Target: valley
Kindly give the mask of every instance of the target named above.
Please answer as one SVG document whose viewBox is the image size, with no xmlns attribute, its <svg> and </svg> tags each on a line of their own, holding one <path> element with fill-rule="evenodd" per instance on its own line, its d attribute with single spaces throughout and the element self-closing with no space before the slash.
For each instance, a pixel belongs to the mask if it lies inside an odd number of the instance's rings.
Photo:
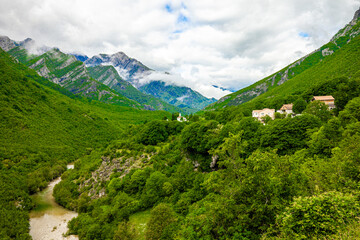
<svg viewBox="0 0 360 240">
<path fill-rule="evenodd" d="M 218 99 L 205 97 L 189 87 L 169 83 L 162 79 L 145 80 L 156 71 L 122 52 L 111 54 L 98 54 L 91 57 L 82 54 L 66 53 L 57 48 L 43 46 L 31 52 L 36 44 L 31 38 L 16 42 L 5 36 L 0 37 L 0 182 L 0 238 L 5 240 L 70 239 L 138 240 L 237 239 L 257 240 L 310 239 L 357 239 L 360 234 L 360 160 L 360 8 L 350 22 L 325 45 L 254 84 Z M 170 5 L 165 9 L 169 13 L 173 11 Z"/>
</svg>

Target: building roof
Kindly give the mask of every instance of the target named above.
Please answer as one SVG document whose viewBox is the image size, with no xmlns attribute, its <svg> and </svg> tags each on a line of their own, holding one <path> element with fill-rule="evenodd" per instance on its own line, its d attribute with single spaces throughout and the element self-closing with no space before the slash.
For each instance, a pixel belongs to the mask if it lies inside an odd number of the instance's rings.
<svg viewBox="0 0 360 240">
<path fill-rule="evenodd" d="M 285 104 L 279 109 L 282 110 L 292 110 L 293 108 L 293 104 Z"/>
<path fill-rule="evenodd" d="M 253 112 L 258 112 L 261 113 L 259 112 L 270 111 L 274 111 L 275 113 L 275 109 L 263 108 L 265 109 L 259 110 L 253 110 Z"/>
<path fill-rule="evenodd" d="M 313 100 L 322 101 L 324 101 L 328 100 L 329 101 L 333 101 L 335 100 L 333 96 L 329 95 L 331 96 L 315 96 L 314 95 Z"/>
</svg>

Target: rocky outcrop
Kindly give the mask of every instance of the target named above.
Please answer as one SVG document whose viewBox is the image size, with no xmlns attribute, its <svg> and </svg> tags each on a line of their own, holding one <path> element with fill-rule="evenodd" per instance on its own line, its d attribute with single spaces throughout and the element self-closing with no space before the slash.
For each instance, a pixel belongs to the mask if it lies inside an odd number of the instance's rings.
<svg viewBox="0 0 360 240">
<path fill-rule="evenodd" d="M 86 65 L 91 67 L 101 65 L 111 65 L 115 67 L 121 77 L 126 80 L 130 82 L 137 80 L 136 75 L 142 75 L 146 72 L 151 70 L 139 61 L 135 59 L 128 57 L 124 52 L 119 52 L 111 55 L 107 54 L 100 54 L 88 59 L 84 62 Z"/>
<path fill-rule="evenodd" d="M 1 47 L 4 51 L 8 51 L 16 47 L 16 46 L 15 42 L 6 36 L 0 36 L 0 49 Z"/>
<path fill-rule="evenodd" d="M 102 157 L 102 163 L 95 171 L 91 173 L 91 177 L 84 181 L 79 187 L 80 192 L 88 191 L 88 195 L 92 199 L 96 199 L 101 197 L 105 195 L 105 186 L 102 185 L 102 183 L 109 181 L 112 174 L 116 172 L 121 172 L 120 178 L 122 178 L 127 174 L 134 168 L 142 168 L 143 164 L 149 162 L 153 154 L 143 154 L 139 156 L 127 158 L 125 157 L 116 158 L 111 160 L 109 157 L 105 156 Z"/>
</svg>

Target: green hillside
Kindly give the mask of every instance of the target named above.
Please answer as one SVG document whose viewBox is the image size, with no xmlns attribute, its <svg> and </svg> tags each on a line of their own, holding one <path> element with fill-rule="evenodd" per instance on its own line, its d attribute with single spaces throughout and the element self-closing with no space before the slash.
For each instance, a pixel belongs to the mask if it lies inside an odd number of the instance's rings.
<svg viewBox="0 0 360 240">
<path fill-rule="evenodd" d="M 234 108 L 205 112 L 204 118 L 184 123 L 173 121 L 153 121 L 128 129 L 120 139 L 111 144 L 103 151 L 95 152 L 75 162 L 75 169 L 62 175 L 63 181 L 53 189 L 55 198 L 61 205 L 79 212 L 79 216 L 69 222 L 70 233 L 78 235 L 80 240 L 103 239 L 200 239 L 247 239 L 251 240 L 268 239 L 357 239 L 359 231 L 360 203 L 360 165 L 359 160 L 360 144 L 360 75 L 352 80 L 344 79 L 332 81 L 307 91 L 334 91 L 345 99 L 343 109 L 337 113 L 316 102 L 306 104 L 301 116 L 289 117 L 280 116 L 264 125 L 255 119 L 233 110 L 230 117 L 226 117 Z"/>
<path fill-rule="evenodd" d="M 115 91 L 126 97 L 135 101 L 145 106 L 146 109 L 153 110 L 163 110 L 171 112 L 180 112 L 187 113 L 182 110 L 176 107 L 150 95 L 142 93 L 134 87 L 128 82 L 122 79 L 117 72 L 113 66 L 107 66 L 97 65 L 99 66 L 89 67 L 87 69 L 91 77 L 102 83 L 106 85 Z"/>
<path fill-rule="evenodd" d="M 34 71 L 21 64 L 0 49 L 0 184 L 0 235 L 2 239 L 30 239 L 28 233 L 28 212 L 33 206 L 29 194 L 44 188 L 50 180 L 60 175 L 65 169 L 66 163 L 73 161 L 84 154 L 88 154 L 94 149 L 107 145 L 111 140 L 119 138 L 122 131 L 129 123 L 139 123 L 154 119 L 161 119 L 165 116 L 170 117 L 168 113 L 137 110 L 131 108 L 105 104 L 95 100 L 88 104 L 87 99 L 81 98 L 41 77 Z"/>
<path fill-rule="evenodd" d="M 257 82 L 250 86 L 228 95 L 222 98 L 218 101 L 208 106 L 206 110 L 220 109 L 226 106 L 236 106 L 242 104 L 266 93 L 264 96 L 271 97 L 271 94 L 290 95 L 297 92 L 299 93 L 307 88 L 335 77 L 344 75 L 349 77 L 357 71 L 356 66 L 359 63 L 354 59 L 350 58 L 349 54 L 355 55 L 350 52 L 357 51 L 359 47 L 356 40 L 360 32 L 360 23 L 359 19 L 354 19 L 351 23 L 346 26 L 333 37 L 330 42 L 319 49 L 293 63 L 276 73 Z M 351 44 L 354 40 L 357 43 Z M 283 87 L 284 83 L 287 87 Z"/>
</svg>

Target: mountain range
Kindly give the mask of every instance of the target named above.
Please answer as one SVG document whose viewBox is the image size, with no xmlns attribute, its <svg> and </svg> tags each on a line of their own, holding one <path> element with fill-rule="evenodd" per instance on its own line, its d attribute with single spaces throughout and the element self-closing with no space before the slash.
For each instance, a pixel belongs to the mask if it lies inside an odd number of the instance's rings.
<svg viewBox="0 0 360 240">
<path fill-rule="evenodd" d="M 140 79 L 154 71 L 147 67 L 137 60 L 130 58 L 125 54 L 121 52 L 112 55 L 102 54 L 89 58 L 84 55 L 63 53 L 59 49 L 42 46 L 38 46 L 36 42 L 29 38 L 19 42 L 12 40 L 4 35 L 0 39 L 0 47 L 15 57 L 22 63 L 37 71 L 40 75 L 61 86 L 73 93 L 92 100 L 98 100 L 106 103 L 132 107 L 137 109 L 154 110 L 163 110 L 172 112 L 193 113 L 200 110 L 207 105 L 217 100 L 214 99 L 208 99 L 190 88 L 186 88 L 187 95 L 181 95 L 184 91 L 184 87 L 171 85 L 171 91 L 167 88 L 157 89 L 157 94 L 151 94 L 156 91 L 149 89 L 150 82 L 142 86 L 144 90 L 137 89 Z M 187 98 L 187 102 L 181 100 Z"/>
<path fill-rule="evenodd" d="M 128 57 L 124 52 L 119 52 L 111 55 L 107 54 L 101 54 L 88 58 L 87 56 L 79 55 L 75 55 L 79 60 L 83 60 L 87 67 L 112 66 L 116 69 L 120 78 L 125 80 L 142 92 L 153 96 L 182 109 L 186 109 L 190 112 L 195 112 L 216 101 L 214 98 L 207 98 L 188 87 L 176 85 L 171 83 L 166 82 L 160 79 L 152 79 L 152 73 L 156 72 L 135 59 Z M 144 77 L 148 81 L 143 82 Z M 104 82 L 96 78 L 94 78 L 102 82 Z M 103 83 L 105 84 L 109 86 L 107 83 Z"/>
</svg>

